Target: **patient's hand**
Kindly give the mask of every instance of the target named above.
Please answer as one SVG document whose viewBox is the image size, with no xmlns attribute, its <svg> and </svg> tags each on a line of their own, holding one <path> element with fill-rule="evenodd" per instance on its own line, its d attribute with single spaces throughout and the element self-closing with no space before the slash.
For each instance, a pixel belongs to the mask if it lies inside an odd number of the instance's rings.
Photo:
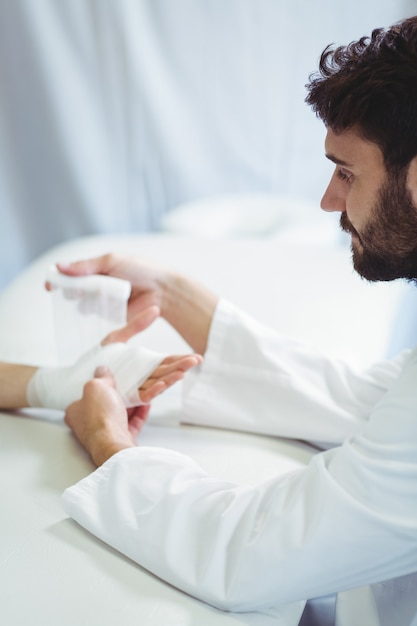
<svg viewBox="0 0 417 626">
<path fill-rule="evenodd" d="M 136 445 L 136 439 L 149 413 L 149 403 L 159 394 L 183 378 L 186 371 L 202 362 L 202 357 L 196 354 L 186 355 L 168 356 L 161 362 L 139 388 L 139 396 L 144 405 L 127 409 L 120 394 L 116 391 L 113 377 L 108 369 L 101 367 L 97 368 L 94 378 L 84 385 L 82 397 L 68 406 L 66 410 L 65 421 L 92 458 L 96 465 L 100 465 L 117 452 Z M 116 342 L 126 341 L 137 332 L 145 328 L 144 324 L 150 323 L 158 312 L 156 307 L 151 307 L 147 314 L 143 313 L 125 327 L 110 334 L 102 343 L 106 345 Z"/>
<path fill-rule="evenodd" d="M 121 397 L 114 387 L 114 381 L 109 371 L 104 368 L 98 368 L 95 378 L 85 384 L 82 398 L 68 406 L 66 411 L 65 422 L 72 430 L 77 438 L 90 455 L 97 466 L 101 465 L 113 455 L 121 450 L 136 446 L 136 439 L 144 424 L 149 412 L 149 405 L 144 405 L 126 410 Z M 181 362 L 177 357 L 169 357 L 153 374 L 146 382 L 141 389 L 141 396 L 145 395 L 150 399 L 182 377 L 184 371 L 178 369 Z"/>
<path fill-rule="evenodd" d="M 96 346 L 82 356 L 72 365 L 63 367 L 41 368 L 33 375 L 28 384 L 27 390 L 28 406 L 41 407 L 64 410 L 72 403 L 82 397 L 84 385 L 92 378 L 97 367 L 104 366 L 110 371 L 114 379 L 114 384 L 121 396 L 126 408 L 149 403 L 159 394 L 183 378 L 185 372 L 202 362 L 202 357 L 196 354 L 167 356 L 147 350 L 129 341 L 135 335 L 149 326 L 159 315 L 159 307 L 151 306 L 144 310 L 126 326 L 111 333 L 102 342 L 103 347 Z"/>
<path fill-rule="evenodd" d="M 203 360 L 201 356 L 196 354 L 190 354 L 186 355 L 175 355 L 167 356 L 141 385 L 139 389 L 139 393 L 140 401 L 145 404 L 149 403 L 158 395 L 174 384 L 182 379 L 187 371 L 193 367 L 200 364 Z M 124 327 L 112 332 L 102 341 L 102 345 L 108 345 L 112 343 L 126 342 L 132 337 L 149 326 L 156 318 L 159 314 L 159 308 L 155 306 L 151 306 L 146 309 Z"/>
</svg>

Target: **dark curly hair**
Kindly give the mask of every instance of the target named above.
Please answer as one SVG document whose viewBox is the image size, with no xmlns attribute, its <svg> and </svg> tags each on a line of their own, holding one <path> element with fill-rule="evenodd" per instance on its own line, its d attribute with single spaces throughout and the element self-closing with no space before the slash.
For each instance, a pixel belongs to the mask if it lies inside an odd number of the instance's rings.
<svg viewBox="0 0 417 626">
<path fill-rule="evenodd" d="M 356 127 L 363 138 L 377 144 L 381 149 L 387 170 L 392 171 L 404 169 L 417 153 L 417 15 L 398 23 L 387 29 L 380 28 L 373 31 L 370 37 L 364 37 L 343 47 L 328 46 L 321 55 L 318 73 L 311 75 L 306 86 L 308 91 L 306 101 L 327 126 L 337 133 Z"/>
</svg>

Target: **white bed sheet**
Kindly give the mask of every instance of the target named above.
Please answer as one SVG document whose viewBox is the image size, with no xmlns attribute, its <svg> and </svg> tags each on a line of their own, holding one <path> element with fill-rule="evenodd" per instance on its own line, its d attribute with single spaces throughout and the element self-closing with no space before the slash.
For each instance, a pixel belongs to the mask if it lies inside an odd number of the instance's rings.
<svg viewBox="0 0 417 626">
<path fill-rule="evenodd" d="M 43 288 L 47 268 L 53 262 L 79 259 L 110 251 L 132 254 L 175 268 L 199 279 L 220 295 L 225 297 L 266 323 L 282 331 L 301 338 L 323 350 L 364 366 L 384 356 L 390 339 L 399 304 L 407 288 L 401 283 L 369 284 L 359 278 L 352 268 L 349 249 L 335 244 L 309 244 L 277 238 L 204 239 L 163 234 L 159 235 L 96 236 L 77 239 L 53 248 L 35 261 L 0 294 L 0 358 L 46 364 L 53 363 L 55 357 L 51 297 Z M 143 335 L 144 345 L 168 351 L 187 348 L 181 339 L 160 320 Z"/>
</svg>

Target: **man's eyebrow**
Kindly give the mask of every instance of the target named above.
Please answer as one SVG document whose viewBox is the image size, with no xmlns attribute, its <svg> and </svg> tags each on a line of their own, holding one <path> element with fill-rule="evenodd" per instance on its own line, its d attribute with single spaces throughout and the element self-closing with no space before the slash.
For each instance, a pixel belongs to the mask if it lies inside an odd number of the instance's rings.
<svg viewBox="0 0 417 626">
<path fill-rule="evenodd" d="M 331 154 L 326 153 L 325 155 L 327 159 L 338 165 L 345 167 L 352 167 L 352 164 L 350 164 L 343 160 L 338 158 L 335 156 Z"/>
</svg>

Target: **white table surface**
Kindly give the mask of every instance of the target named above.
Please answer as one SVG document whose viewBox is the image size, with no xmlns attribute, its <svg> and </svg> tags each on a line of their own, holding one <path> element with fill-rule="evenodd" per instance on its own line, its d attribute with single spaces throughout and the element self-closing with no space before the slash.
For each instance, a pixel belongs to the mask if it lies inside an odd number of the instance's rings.
<svg viewBox="0 0 417 626">
<path fill-rule="evenodd" d="M 93 465 L 62 421 L 62 414 L 46 411 L 22 411 L 15 414 L 0 413 L 0 623 L 9 626 L 37 625 L 48 626 L 100 625 L 183 626 L 293 625 L 298 619 L 222 613 L 181 593 L 148 573 L 86 532 L 64 515 L 60 505 L 60 495 L 64 489 L 92 471 Z M 0 296 L 0 359 L 50 364 L 54 357 L 54 341 L 49 296 L 42 288 L 46 268 L 52 261 L 78 258 L 113 249 L 133 252 L 196 275 L 211 287 L 266 322 L 330 351 L 365 364 L 383 353 L 387 334 L 395 312 L 399 291 L 394 285 L 367 286 L 352 273 L 348 253 L 344 250 L 285 246 L 274 240 L 198 241 L 166 236 L 91 238 L 69 243 L 49 252 L 36 262 Z M 170 391 L 155 404 L 150 420 L 141 435 L 143 444 L 170 447 L 190 455 L 211 473 L 240 482 L 256 482 L 307 463 L 314 450 L 305 444 L 253 435 L 179 425 L 180 400 L 179 389 Z M 176 351 L 186 346 L 162 321 L 144 334 L 144 344 L 157 349 Z"/>
<path fill-rule="evenodd" d="M 240 616 L 223 613 L 195 600 L 164 583 L 95 538 L 65 516 L 60 505 L 60 495 L 64 489 L 92 471 L 94 467 L 61 421 L 44 421 L 21 415 L 0 414 L 0 495 L 1 499 L 0 530 L 0 623 L 9 626 L 40 624 L 47 626 L 101 625 L 186 626 L 193 624 L 197 626 L 280 623 L 255 615 Z M 312 452 L 302 444 L 242 434 L 180 426 L 172 418 L 170 423 L 154 423 L 147 426 L 141 437 L 143 444 L 171 447 L 189 454 L 211 473 L 241 482 L 250 482 L 298 467 L 308 461 Z"/>
</svg>

